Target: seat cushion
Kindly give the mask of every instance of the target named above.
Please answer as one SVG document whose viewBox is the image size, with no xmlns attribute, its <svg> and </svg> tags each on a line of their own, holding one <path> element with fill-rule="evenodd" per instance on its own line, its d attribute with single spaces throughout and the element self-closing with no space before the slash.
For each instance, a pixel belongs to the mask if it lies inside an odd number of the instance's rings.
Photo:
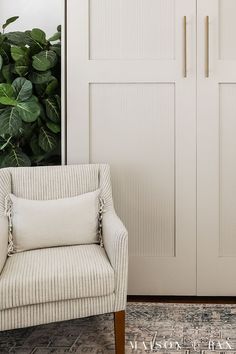
<svg viewBox="0 0 236 354">
<path fill-rule="evenodd" d="M 106 255 L 105 250 L 98 245 L 94 244 L 86 245 L 59 247 L 33 250 L 15 254 L 11 257 L 9 257 L 0 276 L 0 310 L 26 305 L 51 302 L 56 301 L 108 295 L 114 292 L 114 271 Z"/>
</svg>

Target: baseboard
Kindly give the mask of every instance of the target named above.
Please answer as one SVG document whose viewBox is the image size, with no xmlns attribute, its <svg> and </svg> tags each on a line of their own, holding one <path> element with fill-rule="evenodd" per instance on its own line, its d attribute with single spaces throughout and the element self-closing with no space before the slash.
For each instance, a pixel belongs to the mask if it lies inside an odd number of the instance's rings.
<svg viewBox="0 0 236 354">
<path fill-rule="evenodd" d="M 215 296 L 161 296 L 133 295 L 129 295 L 128 298 L 128 302 L 141 302 L 172 303 L 194 303 L 211 304 L 209 303 L 216 304 L 236 304 L 236 296 L 227 296 L 221 297 Z"/>
</svg>

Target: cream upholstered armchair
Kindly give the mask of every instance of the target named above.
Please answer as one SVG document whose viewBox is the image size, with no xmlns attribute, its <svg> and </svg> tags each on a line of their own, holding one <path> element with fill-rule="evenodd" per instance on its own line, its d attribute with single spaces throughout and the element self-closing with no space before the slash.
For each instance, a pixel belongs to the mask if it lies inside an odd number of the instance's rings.
<svg viewBox="0 0 236 354">
<path fill-rule="evenodd" d="M 5 330 L 30 326 L 113 312 L 114 316 L 116 347 L 116 353 L 124 353 L 124 330 L 127 284 L 127 268 L 128 264 L 127 243 L 127 231 L 115 213 L 112 199 L 109 166 L 104 164 L 40 167 L 6 168 L 0 170 L 0 330 Z M 101 189 L 101 195 L 105 201 L 105 211 L 102 224 L 104 249 L 98 244 L 91 244 L 60 247 L 45 248 L 16 253 L 9 257 L 7 256 L 8 238 L 8 220 L 5 214 L 5 197 L 10 193 L 22 198 L 34 200 L 46 200 L 71 197 L 93 191 L 99 188 Z"/>
</svg>

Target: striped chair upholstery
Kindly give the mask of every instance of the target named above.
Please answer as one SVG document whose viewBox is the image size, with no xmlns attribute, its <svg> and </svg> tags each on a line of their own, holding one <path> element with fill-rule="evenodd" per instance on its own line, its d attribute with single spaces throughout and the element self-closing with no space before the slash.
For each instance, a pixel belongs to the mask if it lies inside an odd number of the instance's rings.
<svg viewBox="0 0 236 354">
<path fill-rule="evenodd" d="M 94 315 L 111 312 L 124 311 L 126 304 L 128 256 L 127 231 L 115 213 L 112 197 L 109 166 L 104 164 L 83 165 L 18 168 L 8 168 L 0 170 L 0 330 L 5 330 Z M 16 254 L 7 258 L 8 224 L 4 211 L 6 194 L 13 193 L 19 197 L 38 200 L 43 200 L 70 197 L 95 190 L 101 187 L 101 194 L 106 203 L 106 210 L 103 217 L 103 235 L 104 249 L 97 244 L 60 247 L 28 251 Z"/>
</svg>

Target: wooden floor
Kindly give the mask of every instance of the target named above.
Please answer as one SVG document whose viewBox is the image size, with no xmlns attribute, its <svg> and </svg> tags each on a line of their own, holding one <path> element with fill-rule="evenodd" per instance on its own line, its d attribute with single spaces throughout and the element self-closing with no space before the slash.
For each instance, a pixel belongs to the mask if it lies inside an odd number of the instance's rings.
<svg viewBox="0 0 236 354">
<path fill-rule="evenodd" d="M 219 297 L 191 296 L 141 296 L 137 296 L 132 295 L 128 296 L 128 302 L 148 302 L 175 303 L 189 303 L 216 304 L 236 304 L 236 296 L 228 297 Z"/>
</svg>

